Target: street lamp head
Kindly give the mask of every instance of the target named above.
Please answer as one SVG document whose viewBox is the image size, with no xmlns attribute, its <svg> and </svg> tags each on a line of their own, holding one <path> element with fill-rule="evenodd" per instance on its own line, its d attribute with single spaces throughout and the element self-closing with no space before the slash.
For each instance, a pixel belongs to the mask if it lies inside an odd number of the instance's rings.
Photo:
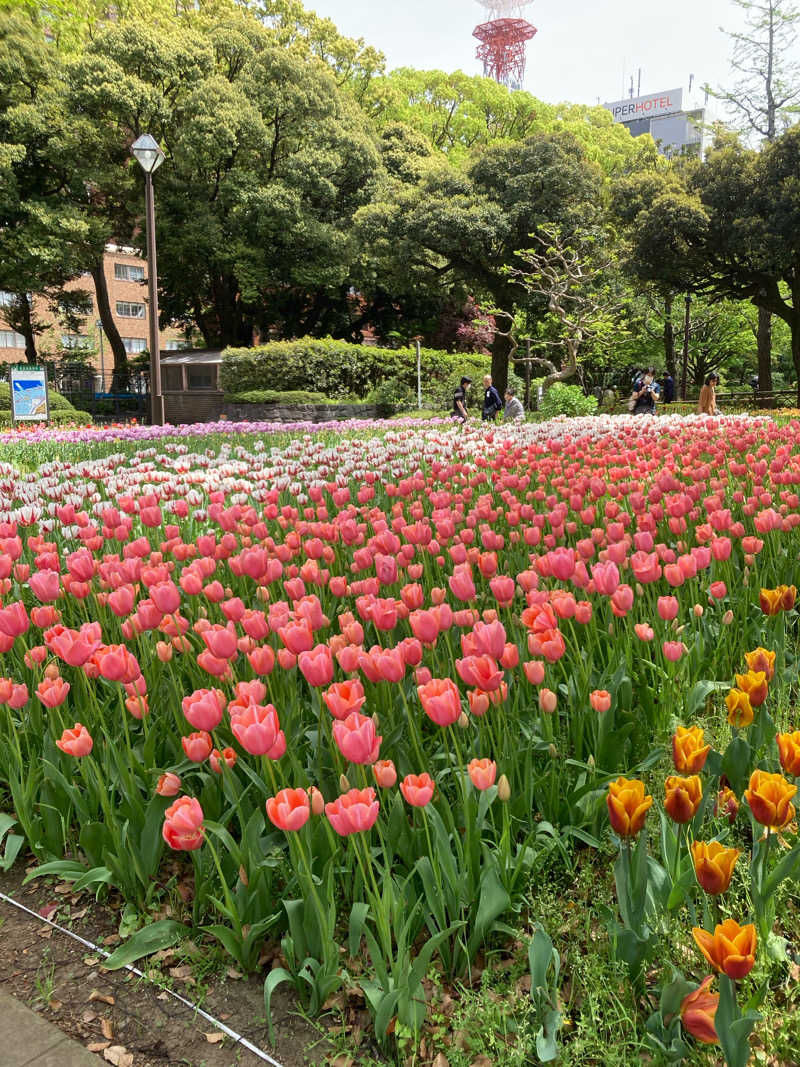
<svg viewBox="0 0 800 1067">
<path fill-rule="evenodd" d="M 158 143 L 150 134 L 142 134 L 131 146 L 132 153 L 146 173 L 152 175 L 163 162 L 165 155 Z"/>
</svg>

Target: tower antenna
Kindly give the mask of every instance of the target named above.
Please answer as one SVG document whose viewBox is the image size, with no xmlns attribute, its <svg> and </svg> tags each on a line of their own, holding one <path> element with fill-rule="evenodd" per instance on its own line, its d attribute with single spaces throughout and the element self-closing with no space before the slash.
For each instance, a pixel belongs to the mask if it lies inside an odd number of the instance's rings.
<svg viewBox="0 0 800 1067">
<path fill-rule="evenodd" d="M 472 35 L 480 42 L 476 52 L 477 58 L 483 62 L 484 75 L 512 88 L 520 88 L 524 82 L 526 63 L 526 45 L 538 31 L 524 16 L 524 10 L 533 0 L 477 0 L 487 11 L 488 21 L 477 26 Z"/>
</svg>

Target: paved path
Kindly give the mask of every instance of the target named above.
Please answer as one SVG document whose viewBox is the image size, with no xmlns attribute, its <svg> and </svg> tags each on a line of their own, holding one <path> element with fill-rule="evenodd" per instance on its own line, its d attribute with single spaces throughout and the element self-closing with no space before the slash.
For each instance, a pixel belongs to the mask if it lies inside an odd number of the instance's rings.
<svg viewBox="0 0 800 1067">
<path fill-rule="evenodd" d="M 3 1067 L 97 1067 L 101 1061 L 82 1046 L 65 1035 L 57 1028 L 9 994 L 0 990 L 0 1062 Z"/>
</svg>

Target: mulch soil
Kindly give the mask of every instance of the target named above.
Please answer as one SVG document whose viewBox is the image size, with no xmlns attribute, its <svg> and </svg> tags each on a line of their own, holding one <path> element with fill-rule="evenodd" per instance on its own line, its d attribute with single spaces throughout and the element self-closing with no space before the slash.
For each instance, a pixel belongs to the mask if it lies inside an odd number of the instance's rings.
<svg viewBox="0 0 800 1067">
<path fill-rule="evenodd" d="M 258 1067 L 265 1062 L 169 995 L 165 988 L 124 970 L 107 971 L 102 968 L 102 958 L 71 938 L 0 899 L 0 987 L 29 1006 L 98 1056 L 98 1062 L 126 1067 Z M 158 954 L 159 972 L 172 989 L 194 1003 L 278 1061 L 281 1067 L 308 1067 L 336 1062 L 324 1033 L 301 1016 L 290 994 L 279 988 L 271 999 L 276 1046 L 269 1045 L 263 998 L 263 977 L 243 977 L 230 967 L 201 978 L 202 970 L 182 953 L 166 951 Z M 120 912 L 86 894 L 74 894 L 68 884 L 42 879 L 23 885 L 26 871 L 19 862 L 12 871 L 0 874 L 0 892 L 110 952 L 119 942 Z"/>
</svg>

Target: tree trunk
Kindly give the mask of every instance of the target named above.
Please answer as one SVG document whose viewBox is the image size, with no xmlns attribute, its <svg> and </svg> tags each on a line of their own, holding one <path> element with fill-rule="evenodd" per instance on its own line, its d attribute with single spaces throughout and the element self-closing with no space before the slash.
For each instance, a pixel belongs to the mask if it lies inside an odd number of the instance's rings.
<svg viewBox="0 0 800 1067">
<path fill-rule="evenodd" d="M 667 372 L 673 379 L 677 381 L 678 373 L 675 352 L 675 339 L 674 328 L 672 320 L 673 295 L 669 292 L 664 298 L 664 334 L 665 364 Z"/>
<path fill-rule="evenodd" d="M 795 311 L 792 322 L 790 323 L 791 331 L 791 345 L 793 361 L 797 382 L 797 405 L 800 409 L 800 309 L 795 305 Z"/>
<path fill-rule="evenodd" d="M 19 330 L 25 340 L 25 359 L 30 364 L 37 364 L 38 357 L 31 305 L 27 293 L 17 293 Z"/>
<path fill-rule="evenodd" d="M 509 357 L 513 344 L 511 338 L 496 331 L 492 346 L 492 356 L 491 369 L 492 383 L 501 395 L 504 395 L 508 382 Z"/>
<path fill-rule="evenodd" d="M 766 398 L 764 394 L 771 393 L 773 386 L 771 369 L 771 346 L 772 336 L 771 313 L 760 306 L 758 312 L 757 347 L 758 369 L 758 391 L 759 407 L 769 407 L 773 406 L 772 398 Z"/>
<path fill-rule="evenodd" d="M 130 374 L 127 353 L 112 314 L 102 256 L 91 265 L 91 273 L 94 283 L 99 316 L 113 355 L 113 370 L 110 390 L 112 393 L 127 392 L 130 387 Z"/>
</svg>

